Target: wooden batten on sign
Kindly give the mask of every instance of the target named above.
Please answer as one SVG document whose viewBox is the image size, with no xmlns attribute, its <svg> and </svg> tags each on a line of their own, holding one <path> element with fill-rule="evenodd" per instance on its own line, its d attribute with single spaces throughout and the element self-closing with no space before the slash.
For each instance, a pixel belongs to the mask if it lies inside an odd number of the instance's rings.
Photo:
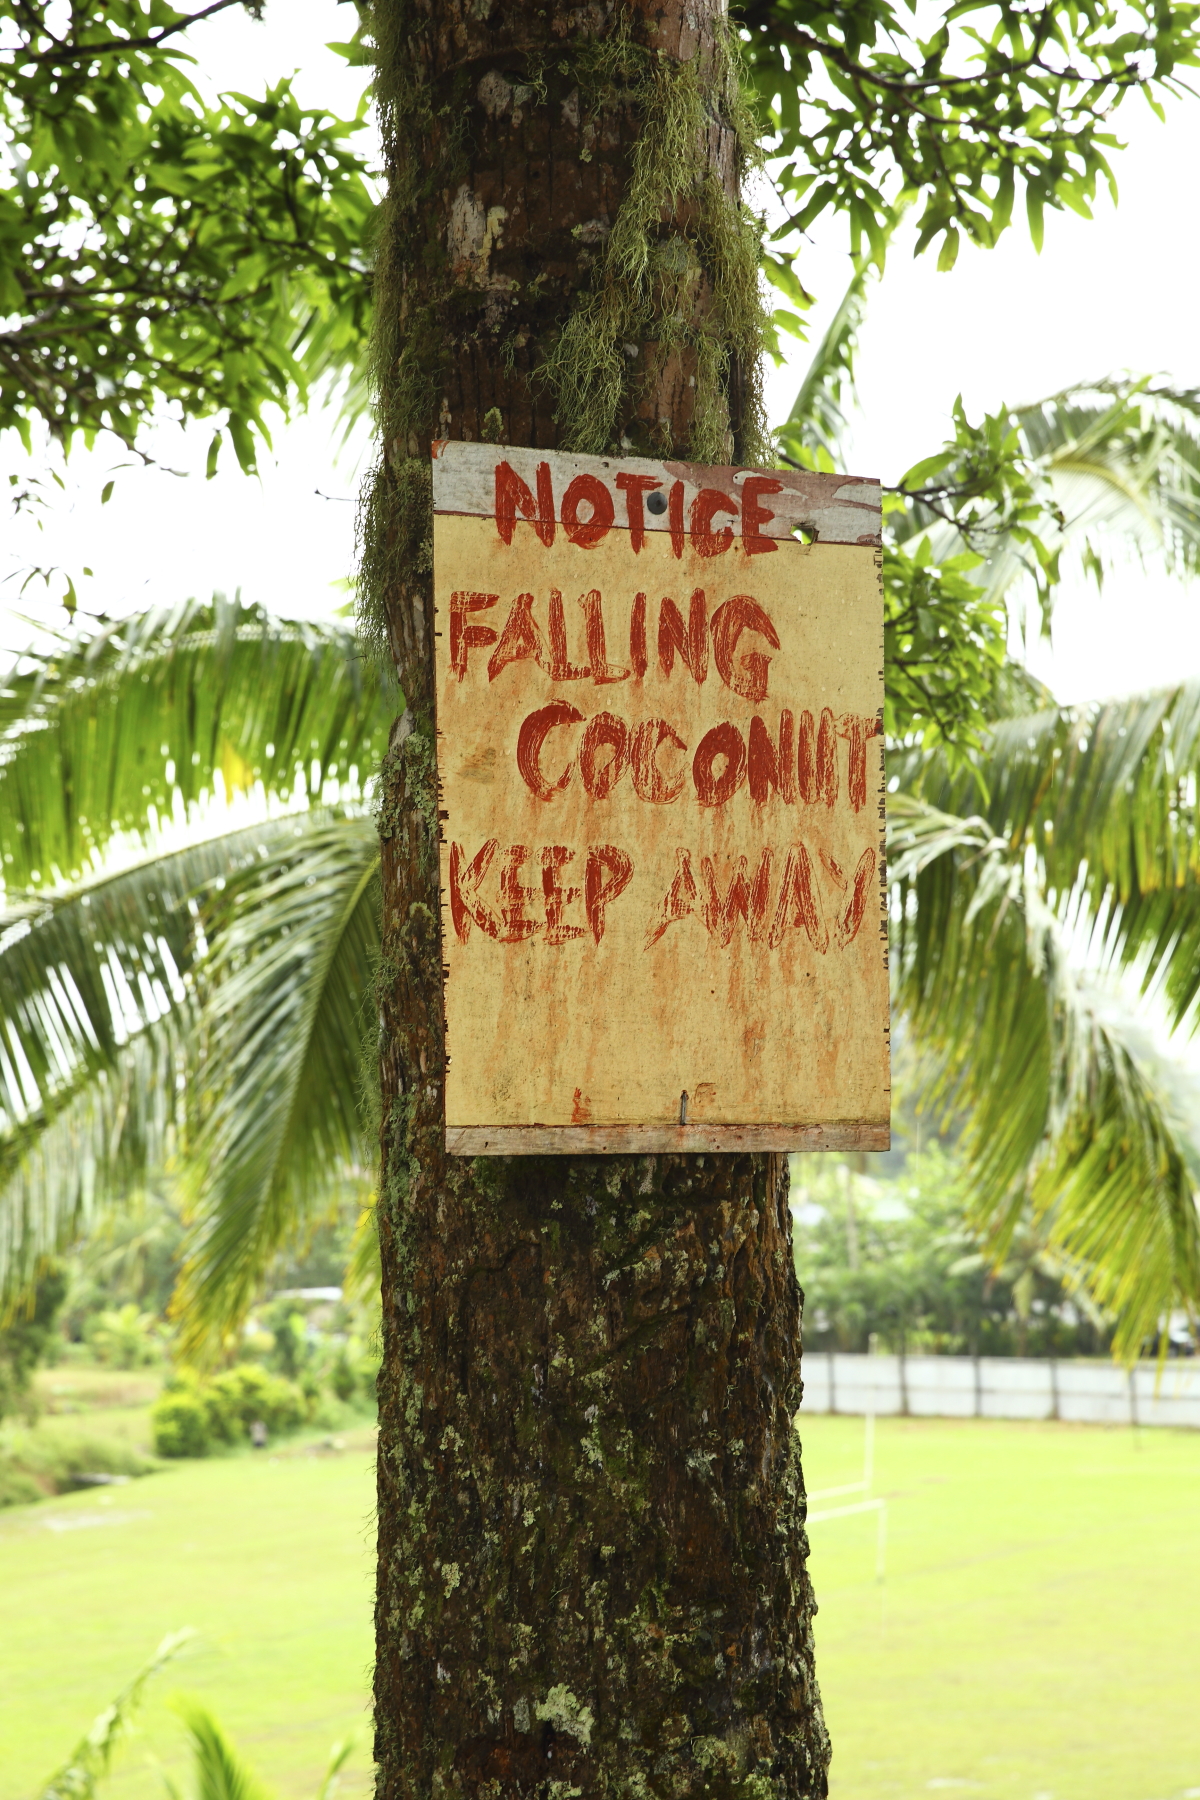
<svg viewBox="0 0 1200 1800">
<path fill-rule="evenodd" d="M 446 1148 L 455 1154 L 490 1154 L 887 1148 L 890 1140 L 879 483 L 841 476 L 563 455 L 450 441 L 435 446 L 433 466 L 438 773 L 446 1034 Z"/>
</svg>

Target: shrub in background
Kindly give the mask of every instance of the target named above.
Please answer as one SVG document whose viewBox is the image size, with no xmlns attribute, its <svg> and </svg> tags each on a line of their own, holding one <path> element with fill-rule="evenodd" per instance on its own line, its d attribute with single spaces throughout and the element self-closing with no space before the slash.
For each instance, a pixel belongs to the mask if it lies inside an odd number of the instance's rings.
<svg viewBox="0 0 1200 1800">
<path fill-rule="evenodd" d="M 136 1303 L 128 1302 L 116 1310 L 102 1311 L 89 1322 L 87 1340 L 94 1355 L 100 1363 L 117 1369 L 131 1370 L 152 1365 L 160 1361 L 162 1354 L 162 1334 L 159 1320 L 152 1313 L 140 1311 Z"/>
<path fill-rule="evenodd" d="M 351 1337 L 340 1345 L 328 1368 L 327 1379 L 329 1388 L 339 1401 L 358 1410 L 374 1411 L 377 1403 L 377 1381 L 380 1358 L 358 1338 Z"/>
<path fill-rule="evenodd" d="M 225 1435 L 226 1441 L 235 1442 L 240 1437 L 248 1438 L 253 1422 L 262 1421 L 270 1435 L 279 1435 L 294 1431 L 306 1422 L 310 1409 L 303 1391 L 295 1383 L 252 1364 L 240 1364 L 215 1378 L 205 1389 L 205 1398 L 213 1423 L 214 1435 Z"/>
<path fill-rule="evenodd" d="M 66 1294 L 66 1277 L 57 1267 L 43 1275 L 26 1303 L 19 1303 L 13 1314 L 6 1319 L 0 1313 L 0 1419 L 18 1411 L 31 1420 L 37 1412 L 31 1389 L 32 1372 L 45 1355 L 56 1333 L 57 1316 Z"/>
<path fill-rule="evenodd" d="M 867 1157 L 840 1159 L 815 1154 L 793 1158 L 794 1250 L 798 1277 L 805 1295 L 804 1340 L 806 1350 L 866 1351 L 873 1337 L 889 1352 L 1033 1356 L 1102 1354 L 1108 1346 L 1112 1329 L 1083 1292 L 1076 1274 L 1027 1218 L 1019 1222 L 1002 1257 L 993 1255 L 971 1224 L 972 1190 L 965 1167 L 954 1151 L 936 1145 L 906 1155 L 900 1176 L 876 1181 L 860 1172 Z"/>
<path fill-rule="evenodd" d="M 62 1435 L 16 1429 L 7 1431 L 0 1439 L 0 1507 L 25 1504 L 94 1484 L 98 1477 L 133 1477 L 150 1473 L 154 1466 L 130 1448 L 109 1438 L 80 1434 Z"/>
<path fill-rule="evenodd" d="M 6 1456 L 0 1455 L 0 1508 L 36 1502 L 46 1497 L 45 1491 L 29 1473 Z"/>
<path fill-rule="evenodd" d="M 341 1346 L 330 1370 L 330 1386 L 336 1398 L 346 1404 L 352 1403 L 359 1393 L 359 1378 L 345 1347 Z"/>
<path fill-rule="evenodd" d="M 310 1333 L 308 1320 L 305 1313 L 286 1300 L 272 1302 L 262 1309 L 260 1316 L 267 1347 L 263 1356 L 264 1363 L 275 1372 L 290 1380 L 300 1380 L 305 1372 L 312 1368 L 318 1357 L 319 1334 Z"/>
<path fill-rule="evenodd" d="M 162 1395 L 151 1411 L 151 1426 L 153 1447 L 157 1455 L 172 1459 L 205 1456 L 213 1446 L 207 1409 L 198 1395 L 185 1391 L 170 1391 Z"/>
<path fill-rule="evenodd" d="M 191 1372 L 176 1373 L 150 1413 L 155 1453 L 172 1458 L 207 1455 L 219 1445 L 235 1445 L 249 1440 L 252 1426 L 260 1420 L 272 1437 L 295 1431 L 308 1421 L 313 1407 L 298 1386 L 253 1364 L 240 1364 L 205 1382 Z"/>
<path fill-rule="evenodd" d="M 259 1306 L 248 1321 L 241 1348 L 242 1356 L 299 1385 L 307 1400 L 311 1422 L 336 1426 L 343 1424 L 330 1400 L 358 1411 L 374 1410 L 379 1359 L 377 1343 L 377 1304 L 364 1305 L 353 1295 L 336 1300 L 315 1294 L 283 1293 Z"/>
</svg>

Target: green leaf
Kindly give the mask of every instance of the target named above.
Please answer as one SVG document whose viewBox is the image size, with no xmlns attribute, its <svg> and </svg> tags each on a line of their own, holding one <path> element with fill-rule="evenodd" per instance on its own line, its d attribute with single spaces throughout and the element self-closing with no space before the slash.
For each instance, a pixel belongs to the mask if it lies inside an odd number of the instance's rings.
<svg viewBox="0 0 1200 1800">
<path fill-rule="evenodd" d="M 957 259 L 960 243 L 960 233 L 952 227 L 946 231 L 943 243 L 939 253 L 937 267 L 940 272 L 947 272 L 953 268 Z"/>
<path fill-rule="evenodd" d="M 1133 1357 L 1166 1310 L 1200 1303 L 1200 1218 L 1194 1197 L 1200 1157 L 1162 1061 L 1103 975 L 1121 966 L 1163 987 L 1180 1022 L 1194 1018 L 1200 938 L 1200 862 L 1193 797 L 1200 756 L 1200 685 L 1078 712 L 1053 709 L 999 723 L 980 749 L 980 771 L 952 764 L 937 750 L 892 761 L 903 787 L 890 803 L 890 873 L 898 888 L 894 958 L 897 1000 L 933 1072 L 935 1094 L 962 1121 L 978 1197 L 978 1215 L 1001 1252 L 1027 1198 L 1057 1246 L 1080 1263 L 1092 1296 L 1118 1315 L 1117 1349 Z"/>
<path fill-rule="evenodd" d="M 146 832 L 154 821 L 207 803 L 231 752 L 269 796 L 320 795 L 328 781 L 355 781 L 360 791 L 379 762 L 398 703 L 395 692 L 366 681 L 355 635 L 344 622 L 289 622 L 216 595 L 210 603 L 189 602 L 91 626 L 25 658 L 0 686 L 0 852 L 7 881 L 17 887 L 76 876 L 118 831 Z"/>
<path fill-rule="evenodd" d="M 316 1800 L 332 1800 L 337 1786 L 337 1776 L 355 1749 L 355 1741 L 353 1736 L 339 1741 L 331 1748 L 330 1757 L 323 1779 L 316 1796 Z"/>
<path fill-rule="evenodd" d="M 42 2 L 15 12 L 3 83 L 6 132 L 18 165 L 31 177 L 0 198 L 0 277 L 22 349 L 0 384 L 0 426 L 24 432 L 36 417 L 64 447 L 106 428 L 130 444 L 165 400 L 185 421 L 225 414 L 241 467 L 253 468 L 255 439 L 267 440 L 263 408 L 302 405 L 311 382 L 323 374 L 352 384 L 362 372 L 371 305 L 367 245 L 375 204 L 352 140 L 363 124 L 299 106 L 285 80 L 260 99 L 230 93 L 210 108 L 179 69 L 186 55 L 177 36 L 160 45 L 146 41 L 149 14 L 177 23 L 182 15 L 135 0 L 84 0 L 71 11 L 71 27 L 84 42 L 120 44 L 120 52 L 57 63 L 36 54 L 48 29 Z"/>
<path fill-rule="evenodd" d="M 841 460 L 847 407 L 854 399 L 854 366 L 860 332 L 865 318 L 870 281 L 881 265 L 872 259 L 856 259 L 852 278 L 840 305 L 813 356 L 787 419 L 775 434 L 782 453 L 805 466 L 824 455 L 835 468 Z M 904 207 L 899 207 L 889 225 L 884 244 L 903 215 Z"/>
<path fill-rule="evenodd" d="M 950 4 L 917 26 L 884 0 L 869 0 L 850 11 L 821 12 L 792 0 L 744 0 L 738 12 L 749 75 L 763 104 L 791 230 L 805 233 L 824 212 L 847 219 L 851 252 L 876 239 L 901 193 L 919 197 L 923 204 L 918 250 L 941 237 L 943 267 L 953 254 L 954 236 L 991 247 L 1010 223 L 1017 184 L 1025 186 L 1031 236 L 1041 246 L 1046 206 L 1089 212 L 1098 180 L 1112 181 L 1113 115 L 1129 94 L 1140 94 L 1153 106 L 1181 90 L 1181 72 L 1196 66 L 1200 16 L 1192 5 L 1167 9 L 1145 0 L 1126 10 L 1107 3 L 1022 13 L 1001 9 L 989 31 L 961 27 L 979 6 Z"/>
<path fill-rule="evenodd" d="M 191 1741 L 194 1767 L 196 1800 L 270 1800 L 268 1793 L 255 1775 L 238 1755 L 213 1714 L 197 1701 L 179 1695 L 172 1703 L 172 1708 L 182 1720 Z"/>
<path fill-rule="evenodd" d="M 196 1637 L 192 1630 L 186 1629 L 165 1636 L 154 1654 L 116 1698 L 96 1719 L 87 1734 L 80 1740 L 71 1756 L 42 1789 L 38 1800 L 94 1800 L 99 1782 L 109 1771 L 116 1748 L 129 1730 L 132 1716 L 140 1702 L 146 1685 Z"/>
<path fill-rule="evenodd" d="M 206 1001 L 203 1034 L 216 1094 L 199 1143 L 195 1165 L 195 1218 L 175 1306 L 181 1321 L 183 1353 L 195 1358 L 218 1346 L 243 1318 L 274 1255 L 326 1205 L 335 1186 L 357 1179 L 351 1172 L 365 1154 L 360 1097 L 364 1038 L 374 1041 L 373 978 L 379 951 L 379 845 L 372 821 L 353 818 L 332 822 L 317 818 L 268 863 L 230 882 L 210 911 L 208 925 L 216 946 L 205 971 Z"/>
<path fill-rule="evenodd" d="M 251 421 L 237 412 L 230 412 L 227 428 L 242 474 L 253 474 L 256 468 L 256 451 L 251 426 Z"/>
</svg>

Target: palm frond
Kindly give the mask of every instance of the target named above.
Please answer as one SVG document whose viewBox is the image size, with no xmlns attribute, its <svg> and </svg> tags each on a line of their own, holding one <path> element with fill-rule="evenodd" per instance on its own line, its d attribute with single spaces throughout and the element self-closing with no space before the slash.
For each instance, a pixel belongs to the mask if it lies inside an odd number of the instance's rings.
<svg viewBox="0 0 1200 1800">
<path fill-rule="evenodd" d="M 199 1013 L 195 976 L 196 955 L 206 949 L 200 909 L 204 897 L 252 879 L 328 818 L 309 814 L 278 818 L 157 856 L 115 873 L 97 873 L 67 891 L 33 897 L 2 917 L 8 928 L 0 937 L 0 978 L 9 1001 L 0 1020 L 0 1300 L 32 1280 L 40 1259 L 63 1248 L 102 1208 L 111 1206 L 186 1149 Z"/>
<path fill-rule="evenodd" d="M 891 761 L 903 787 L 955 818 L 978 809 L 989 832 L 1008 843 L 1014 856 L 1035 855 L 1045 889 L 1060 919 L 1081 908 L 1106 957 L 1140 972 L 1143 987 L 1160 986 L 1174 1025 L 1195 1020 L 1200 986 L 1200 681 L 1155 693 L 1076 708 L 1052 708 L 997 723 L 983 747 L 981 762 L 987 789 L 941 756 L 900 755 Z"/>
<path fill-rule="evenodd" d="M 193 1630 L 187 1629 L 164 1636 L 154 1654 L 108 1707 L 99 1714 L 88 1732 L 79 1742 L 66 1762 L 50 1779 L 41 1792 L 40 1800 L 94 1800 L 98 1781 L 108 1772 L 117 1746 L 129 1727 L 131 1716 L 140 1702 L 146 1684 L 196 1636 Z"/>
<path fill-rule="evenodd" d="M 1026 1203 L 1046 1222 L 1054 1244 L 1086 1265 L 1091 1292 L 1118 1315 L 1116 1349 L 1133 1356 L 1173 1305 L 1200 1303 L 1200 1229 L 1185 1134 L 1127 1029 L 1079 964 L 1061 918 L 1043 897 L 1038 872 L 1021 841 L 996 831 L 987 816 L 956 817 L 908 794 L 892 800 L 891 873 L 897 888 L 896 998 L 934 1069 L 932 1091 L 945 1107 L 967 1116 L 966 1142 L 977 1183 L 977 1213 L 1002 1253 Z"/>
<path fill-rule="evenodd" d="M 170 1016 L 122 1046 L 107 1069 L 82 1072 L 69 1092 L 57 1094 L 54 1110 L 28 1117 L 0 1150 L 0 1319 L 34 1282 L 45 1259 L 65 1249 L 105 1210 L 119 1205 L 143 1183 L 148 1172 L 169 1169 L 184 1135 L 185 1052 Z"/>
<path fill-rule="evenodd" d="M 319 799 L 330 783 L 366 782 L 381 756 L 398 697 L 365 675 L 352 631 L 345 625 L 284 620 L 217 595 L 212 601 L 152 610 L 65 637 L 52 649 L 23 656 L 0 684 L 0 854 L 5 884 L 22 888 L 76 877 L 118 831 L 139 832 L 187 814 L 220 785 L 226 793 L 258 787 L 274 798 Z"/>
<path fill-rule="evenodd" d="M 326 1771 L 316 1795 L 316 1800 L 332 1800 L 338 1788 L 340 1772 L 355 1748 L 355 1738 L 349 1737 L 338 1741 L 331 1747 L 330 1756 Z"/>
<path fill-rule="evenodd" d="M 71 890 L 31 898 L 0 917 L 0 979 L 9 998 L 0 1021 L 0 1301 L 7 1301 L 34 1278 L 41 1259 L 62 1249 L 102 1207 L 169 1162 L 184 1136 L 183 1041 L 194 999 L 189 977 L 195 932 L 188 897 L 254 851 L 251 832 L 236 843 L 211 841 L 83 882 Z"/>
<path fill-rule="evenodd" d="M 1067 520 L 1068 537 L 1082 539 L 1099 574 L 1105 547 L 1118 537 L 1139 553 L 1159 555 L 1170 572 L 1187 577 L 1200 569 L 1200 390 L 1113 378 L 1065 391 L 1036 405 L 1018 408 L 1015 416 L 1030 452 L 1046 464 Z"/>
<path fill-rule="evenodd" d="M 855 366 L 872 281 L 882 275 L 887 248 L 912 202 L 901 197 L 888 220 L 874 236 L 871 255 L 851 255 L 852 275 L 838 308 L 814 352 L 786 422 L 774 432 L 783 457 L 799 466 L 834 470 L 844 465 L 849 411 L 856 399 Z"/>
<path fill-rule="evenodd" d="M 1153 383 L 1147 378 L 1111 378 L 1077 385 L 1011 411 L 1010 418 L 1036 481 L 1043 482 L 1061 517 L 1047 516 L 1038 530 L 1049 552 L 1070 553 L 1099 581 L 1119 556 L 1155 557 L 1171 574 L 1186 578 L 1200 570 L 1200 391 Z M 945 560 L 976 546 L 986 557 L 975 578 L 991 600 L 1006 597 L 1028 569 L 1027 554 L 1016 539 L 1002 532 L 989 544 L 969 546 L 952 523 L 918 502 L 889 517 L 890 530 L 900 541 L 927 534 L 936 560 Z"/>
<path fill-rule="evenodd" d="M 787 419 L 774 433 L 782 456 L 800 466 L 836 468 L 843 464 L 848 411 L 855 398 L 854 364 L 857 356 L 859 336 L 866 314 L 870 284 L 877 271 L 874 261 L 864 255 L 853 259 L 854 273 L 836 313 L 816 348 Z"/>
<path fill-rule="evenodd" d="M 362 1211 L 357 1222 L 346 1269 L 343 1278 L 344 1290 L 349 1297 L 364 1300 L 378 1296 L 382 1279 L 381 1260 L 376 1205 L 373 1199 Z"/>
<path fill-rule="evenodd" d="M 211 920 L 215 949 L 206 973 L 205 1066 L 218 1084 L 197 1151 L 196 1215 L 176 1302 L 188 1355 L 228 1333 L 246 1311 L 274 1255 L 328 1200 L 334 1183 L 346 1182 L 363 1149 L 359 1086 L 363 1035 L 371 1028 L 370 1003 L 379 943 L 379 849 L 374 824 L 363 817 L 314 820 L 270 866 L 229 883 Z"/>
<path fill-rule="evenodd" d="M 195 921 L 188 900 L 257 855 L 267 833 L 255 828 L 148 857 L 125 869 L 95 871 L 69 888 L 19 897 L 0 917 L 0 980 L 11 999 L 0 1022 L 0 1137 L 11 1135 L 28 1115 L 52 1111 L 57 1093 L 71 1089 L 81 1076 L 111 1067 L 122 1045 L 189 999 L 185 975 L 192 961 Z"/>
<path fill-rule="evenodd" d="M 213 1714 L 197 1701 L 186 1697 L 176 1697 L 172 1708 L 182 1720 L 192 1744 L 195 1785 L 194 1800 L 269 1800 L 266 1790 L 255 1774 L 240 1757 Z"/>
</svg>

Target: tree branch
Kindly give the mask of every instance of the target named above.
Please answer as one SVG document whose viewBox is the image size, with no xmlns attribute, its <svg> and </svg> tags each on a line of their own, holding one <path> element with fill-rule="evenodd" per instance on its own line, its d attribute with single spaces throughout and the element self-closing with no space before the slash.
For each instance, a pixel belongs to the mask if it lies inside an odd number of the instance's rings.
<svg viewBox="0 0 1200 1800">
<path fill-rule="evenodd" d="M 105 42 L 77 44 L 67 40 L 54 39 L 54 48 L 46 51 L 23 51 L 20 57 L 21 63 L 52 67 L 86 60 L 101 55 L 156 49 L 169 38 L 187 30 L 191 26 L 236 5 L 249 5 L 252 14 L 257 12 L 252 0 L 211 0 L 210 4 L 194 14 L 183 16 L 173 24 L 139 38 L 115 38 Z"/>
<path fill-rule="evenodd" d="M 770 30 L 772 37 L 789 48 L 820 56 L 840 69 L 854 80 L 907 97 L 913 94 L 960 90 L 977 106 L 980 86 L 988 81 L 1009 80 L 1035 72 L 1061 82 L 1094 85 L 1098 80 L 1119 87 L 1137 83 L 1141 79 L 1133 67 L 1087 76 L 1071 65 L 1059 70 L 1045 64 L 1041 57 L 1042 41 L 1039 36 L 1031 53 L 1027 58 L 1006 58 L 977 74 L 891 77 L 877 68 L 858 62 L 842 45 L 773 19 Z"/>
</svg>

